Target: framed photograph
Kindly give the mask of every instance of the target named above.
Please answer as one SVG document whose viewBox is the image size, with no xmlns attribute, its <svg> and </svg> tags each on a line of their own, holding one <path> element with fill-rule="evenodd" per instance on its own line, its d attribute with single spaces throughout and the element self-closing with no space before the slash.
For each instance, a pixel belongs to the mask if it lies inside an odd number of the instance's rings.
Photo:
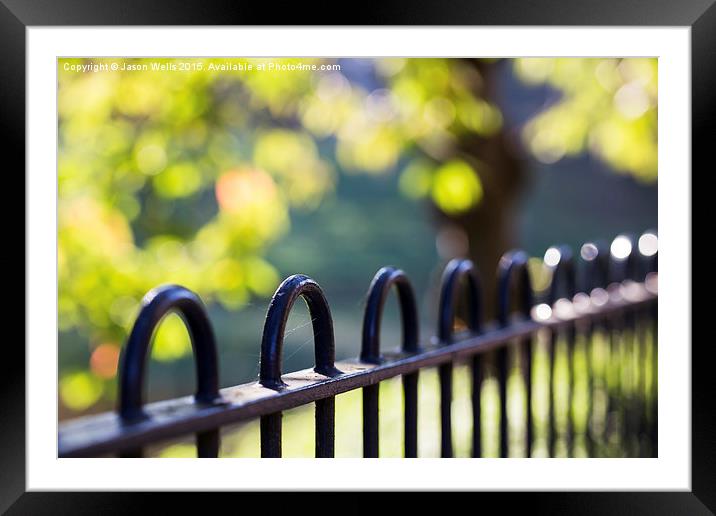
<svg viewBox="0 0 716 516">
<path fill-rule="evenodd" d="M 691 345 L 691 173 L 714 133 L 716 8 L 706 2 L 667 5 L 551 1 L 362 6 L 349 20 L 318 6 L 237 5 L 225 3 L 2 1 L 0 17 L 5 86 L 0 97 L 7 149 L 26 171 L 25 350 L 12 346 L 4 383 L 0 508 L 14 514 L 125 512 L 146 502 L 135 491 L 519 491 L 537 511 L 709 514 L 715 509 L 712 382 L 705 350 Z"/>
</svg>

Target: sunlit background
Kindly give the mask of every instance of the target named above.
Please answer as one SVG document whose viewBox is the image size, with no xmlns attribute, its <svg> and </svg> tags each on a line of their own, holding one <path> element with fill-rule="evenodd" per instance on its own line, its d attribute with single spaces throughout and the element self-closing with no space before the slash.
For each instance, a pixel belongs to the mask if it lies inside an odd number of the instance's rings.
<svg viewBox="0 0 716 516">
<path fill-rule="evenodd" d="M 126 71 L 75 72 L 70 65 L 118 61 L 98 59 L 61 59 L 58 63 L 58 119 L 59 418 L 64 419 L 114 408 L 118 356 L 145 293 L 156 285 L 175 282 L 197 292 L 208 306 L 219 346 L 222 387 L 254 380 L 258 372 L 259 343 L 268 300 L 283 277 L 302 272 L 316 279 L 324 289 L 334 316 L 338 359 L 358 355 L 364 294 L 374 273 L 383 265 L 398 265 L 410 275 L 421 302 L 423 339 L 432 335 L 436 280 L 448 258 L 467 255 L 477 262 L 489 295 L 499 254 L 517 245 L 539 258 L 552 243 L 568 243 L 577 249 L 585 240 L 610 239 L 622 231 L 640 232 L 657 226 L 657 59 L 552 59 L 339 59 L 335 60 L 217 59 L 133 59 L 126 63 L 191 63 L 190 72 Z M 149 371 L 149 401 L 193 393 L 191 344 L 179 317 L 168 316 L 155 336 Z M 297 305 L 289 321 L 284 361 L 286 371 L 312 366 L 312 335 L 306 308 Z M 263 63 L 333 64 L 332 70 L 211 71 L 209 65 Z M 392 299 L 384 319 L 383 348 L 396 347 L 400 331 Z"/>
</svg>

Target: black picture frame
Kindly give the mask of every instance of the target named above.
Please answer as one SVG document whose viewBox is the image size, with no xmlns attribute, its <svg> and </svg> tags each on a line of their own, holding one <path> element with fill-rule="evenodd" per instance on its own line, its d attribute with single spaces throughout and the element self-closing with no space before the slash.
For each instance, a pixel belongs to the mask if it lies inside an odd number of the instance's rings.
<svg viewBox="0 0 716 516">
<path fill-rule="evenodd" d="M 15 156 L 17 165 L 25 170 L 25 90 L 26 28 L 31 26 L 160 25 L 292 25 L 302 18 L 310 25 L 452 25 L 691 26 L 692 136 L 692 168 L 705 168 L 709 150 L 716 135 L 716 8 L 713 0 L 603 0 L 599 2 L 587 0 L 478 0 L 402 2 L 386 0 L 377 5 L 318 2 L 271 5 L 267 3 L 220 0 L 134 0 L 95 2 L 88 0 L 0 0 L 0 68 L 2 75 L 0 90 L 0 114 L 5 159 Z M 714 396 L 716 389 L 708 358 L 709 341 L 692 347 L 692 492 L 590 493 L 532 493 L 499 497 L 500 510 L 516 509 L 526 502 L 531 512 L 577 512 L 581 514 L 629 513 L 660 514 L 710 514 L 716 511 L 716 434 Z M 23 347 L 6 343 L 2 357 L 0 427 L 0 510 L 13 514 L 125 514 L 131 510 L 148 508 L 147 498 L 159 496 L 165 514 L 179 504 L 186 510 L 186 497 L 170 493 L 155 495 L 132 493 L 51 493 L 25 492 L 25 355 Z M 242 504 L 249 503 L 245 494 L 239 493 Z M 667 343 L 671 345 L 685 345 L 689 343 Z"/>
</svg>

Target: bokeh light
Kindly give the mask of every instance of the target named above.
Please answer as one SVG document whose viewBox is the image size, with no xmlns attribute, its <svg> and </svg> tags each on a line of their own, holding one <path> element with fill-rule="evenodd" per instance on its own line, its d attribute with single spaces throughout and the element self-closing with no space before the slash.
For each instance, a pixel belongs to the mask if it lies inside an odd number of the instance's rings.
<svg viewBox="0 0 716 516">
<path fill-rule="evenodd" d="M 657 235 L 653 233 L 648 232 L 641 235 L 638 241 L 638 247 L 641 254 L 645 256 L 654 256 L 658 251 L 658 239 Z"/>
<path fill-rule="evenodd" d="M 620 260 L 626 259 L 630 255 L 632 251 L 632 244 L 629 238 L 623 235 L 620 235 L 613 240 L 610 249 L 612 256 Z"/>
<path fill-rule="evenodd" d="M 555 247 L 551 247 L 545 252 L 544 259 L 544 263 L 549 267 L 554 267 L 558 265 L 561 259 L 561 254 L 559 250 Z"/>
<path fill-rule="evenodd" d="M 90 368 L 93 373 L 102 378 L 109 379 L 116 376 L 119 357 L 119 348 L 117 345 L 110 343 L 106 343 L 98 346 L 92 353 L 90 359 Z"/>
</svg>

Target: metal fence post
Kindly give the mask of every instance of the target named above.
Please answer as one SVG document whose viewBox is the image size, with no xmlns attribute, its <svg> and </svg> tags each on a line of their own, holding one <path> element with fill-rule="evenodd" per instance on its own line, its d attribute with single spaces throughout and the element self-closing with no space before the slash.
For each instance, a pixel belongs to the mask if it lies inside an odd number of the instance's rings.
<svg viewBox="0 0 716 516">
<path fill-rule="evenodd" d="M 157 325 L 169 311 L 174 310 L 182 317 L 190 334 L 196 367 L 197 387 L 194 402 L 202 404 L 217 404 L 220 400 L 218 389 L 218 363 L 216 347 L 213 331 L 204 307 L 198 296 L 184 287 L 173 285 L 167 285 L 153 289 L 144 296 L 141 309 L 122 353 L 119 377 L 119 412 L 121 419 L 129 423 L 140 421 L 148 417 L 143 410 L 143 398 L 145 369 L 152 336 Z M 217 457 L 219 449 L 219 429 L 197 433 L 198 457 Z M 125 457 L 142 456 L 141 447 L 123 451 L 121 455 Z"/>
<path fill-rule="evenodd" d="M 447 264 L 442 277 L 440 294 L 437 339 L 440 345 L 447 346 L 453 343 L 453 328 L 458 299 L 458 286 L 463 278 L 466 282 L 468 301 L 467 312 L 468 318 L 467 325 L 472 334 L 480 334 L 482 327 L 482 290 L 475 266 L 470 260 L 454 259 Z M 453 457 L 451 404 L 452 400 L 452 382 L 453 366 L 452 362 L 447 362 L 439 367 L 440 388 L 441 436 L 441 457 Z M 476 356 L 472 358 L 471 369 L 472 374 L 473 434 L 472 456 L 481 456 L 480 412 L 481 366 L 480 358 Z"/>
<path fill-rule="evenodd" d="M 529 270 L 527 266 L 528 256 L 523 250 L 513 250 L 503 255 L 498 264 L 498 283 L 497 296 L 498 309 L 497 316 L 499 325 L 504 328 L 509 326 L 512 307 L 512 298 L 510 294 L 514 276 L 516 275 L 515 285 L 519 290 L 518 310 L 522 317 L 527 320 L 531 319 L 531 312 L 533 304 L 533 295 Z M 500 456 L 505 457 L 509 456 L 507 400 L 508 364 L 508 348 L 504 347 L 497 351 L 497 362 L 500 390 Z M 526 389 L 527 415 L 526 427 L 527 457 L 531 456 L 531 450 L 533 438 L 532 391 L 532 338 L 526 338 L 523 343 L 525 364 L 524 373 L 524 380 Z"/>
<path fill-rule="evenodd" d="M 576 293 L 576 277 L 572 251 L 567 245 L 552 247 L 545 253 L 544 262 L 551 274 L 550 284 L 548 289 L 546 301 L 549 306 L 553 307 L 560 297 L 569 299 L 571 301 Z M 567 379 L 566 421 L 565 438 L 568 457 L 571 453 L 573 442 L 573 417 L 572 402 L 574 385 L 573 362 L 573 354 L 576 337 L 576 330 L 573 325 L 569 325 L 565 332 L 566 343 Z M 556 350 L 558 342 L 558 332 L 551 332 L 550 339 L 550 391 L 549 414 L 550 427 L 549 450 L 550 457 L 555 457 L 556 453 L 557 428 L 556 415 L 556 386 L 555 382 L 556 360 Z"/>
<path fill-rule="evenodd" d="M 259 382 L 262 386 L 278 391 L 285 389 L 286 385 L 281 378 L 281 360 L 285 329 L 290 311 L 298 297 L 303 297 L 307 304 L 312 323 L 315 345 L 315 372 L 328 377 L 334 377 L 342 374 L 335 366 L 335 344 L 332 318 L 329 307 L 322 290 L 316 282 L 307 276 L 298 274 L 289 277 L 280 284 L 270 302 L 265 321 L 262 339 Z M 316 457 L 334 457 L 334 397 L 330 396 L 316 401 Z M 281 457 L 281 412 L 261 417 L 261 457 Z"/>
<path fill-rule="evenodd" d="M 402 350 L 408 353 L 418 353 L 418 317 L 414 291 L 404 271 L 391 267 L 384 267 L 377 272 L 370 285 L 364 314 L 360 360 L 367 363 L 378 364 L 383 360 L 380 354 L 380 327 L 385 301 L 392 286 L 396 286 L 402 321 Z M 364 457 L 379 457 L 379 383 L 363 387 L 363 443 Z M 403 376 L 404 402 L 405 406 L 404 415 L 404 452 L 406 457 L 417 457 L 417 388 L 418 372 Z"/>
</svg>

